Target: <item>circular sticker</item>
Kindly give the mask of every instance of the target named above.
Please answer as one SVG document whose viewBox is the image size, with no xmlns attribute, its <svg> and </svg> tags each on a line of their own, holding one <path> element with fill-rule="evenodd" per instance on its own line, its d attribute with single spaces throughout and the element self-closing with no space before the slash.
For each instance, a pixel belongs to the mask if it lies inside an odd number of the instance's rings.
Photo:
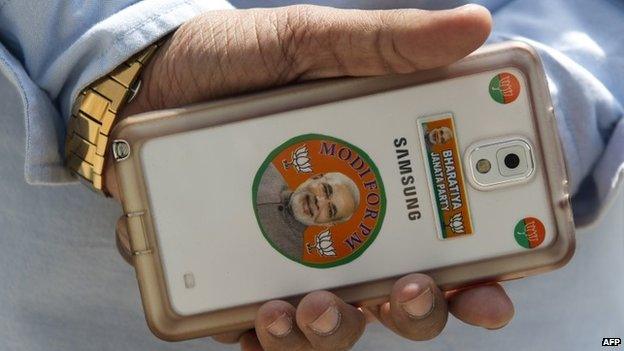
<svg viewBox="0 0 624 351">
<path fill-rule="evenodd" d="M 362 254 L 375 239 L 381 227 L 385 213 L 386 199 L 383 183 L 378 170 L 368 155 L 357 147 L 337 138 L 316 134 L 307 134 L 290 139 L 276 148 L 264 161 L 256 174 L 252 189 L 253 204 L 256 217 L 262 233 L 272 247 L 289 259 L 311 267 L 326 268 L 348 263 Z"/>
<path fill-rule="evenodd" d="M 532 217 L 526 217 L 518 222 L 515 227 L 514 232 L 514 236 L 519 245 L 523 247 L 531 249 L 535 248 L 541 244 L 544 240 L 545 236 L 545 228 L 543 224 L 539 219 Z"/>
<path fill-rule="evenodd" d="M 505 72 L 497 75 L 491 79 L 489 87 L 489 91 L 492 98 L 497 102 L 503 104 L 508 104 L 516 100 L 520 93 L 520 83 L 518 79 L 514 75 L 510 73 Z"/>
</svg>

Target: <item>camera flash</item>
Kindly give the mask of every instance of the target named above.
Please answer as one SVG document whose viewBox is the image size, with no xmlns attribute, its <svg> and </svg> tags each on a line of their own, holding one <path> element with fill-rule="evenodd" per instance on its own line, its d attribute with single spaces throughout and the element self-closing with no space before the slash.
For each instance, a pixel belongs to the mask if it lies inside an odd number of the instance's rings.
<svg viewBox="0 0 624 351">
<path fill-rule="evenodd" d="M 486 159 L 480 159 L 476 164 L 476 168 L 478 172 L 484 174 L 489 172 L 491 168 L 491 162 Z"/>
</svg>

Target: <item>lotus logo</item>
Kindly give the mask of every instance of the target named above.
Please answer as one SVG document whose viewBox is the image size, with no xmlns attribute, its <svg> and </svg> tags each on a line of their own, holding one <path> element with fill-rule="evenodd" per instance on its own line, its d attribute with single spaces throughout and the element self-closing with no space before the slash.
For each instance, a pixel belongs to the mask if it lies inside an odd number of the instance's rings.
<svg viewBox="0 0 624 351">
<path fill-rule="evenodd" d="M 512 74 L 507 72 L 503 72 L 495 76 L 490 82 L 489 91 L 492 98 L 496 101 L 502 104 L 506 104 L 510 103 L 514 101 L 518 98 L 520 91 L 520 83 L 517 78 Z"/>
<path fill-rule="evenodd" d="M 312 246 L 309 242 L 307 245 L 307 249 L 309 253 L 313 250 L 316 250 L 320 256 L 336 256 L 335 248 L 333 246 L 333 242 L 330 230 L 325 230 L 315 236 L 315 242 Z"/>
<path fill-rule="evenodd" d="M 447 225 L 454 233 L 459 234 L 463 234 L 464 232 L 464 228 L 463 217 L 461 212 L 458 212 L 450 218 L 449 222 Z"/>
<path fill-rule="evenodd" d="M 295 150 L 292 154 L 292 161 L 283 160 L 282 162 L 285 170 L 293 166 L 298 173 L 312 173 L 312 167 L 310 161 L 309 152 L 307 146 L 304 144 Z"/>
</svg>

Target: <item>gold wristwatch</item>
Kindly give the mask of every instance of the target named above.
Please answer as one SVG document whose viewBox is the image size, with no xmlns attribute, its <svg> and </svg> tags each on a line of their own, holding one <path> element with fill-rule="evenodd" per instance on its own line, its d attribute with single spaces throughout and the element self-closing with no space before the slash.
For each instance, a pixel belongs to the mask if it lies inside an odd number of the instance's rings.
<svg viewBox="0 0 624 351">
<path fill-rule="evenodd" d="M 134 98 L 140 87 L 140 74 L 143 68 L 149 61 L 160 45 L 162 41 L 150 46 L 121 65 L 109 74 L 90 85 L 81 92 L 73 106 L 72 113 L 68 126 L 65 150 L 65 155 L 68 168 L 80 179 L 92 189 L 99 193 L 105 194 L 103 186 L 103 174 L 105 158 L 109 142 L 109 134 L 122 107 Z"/>
</svg>

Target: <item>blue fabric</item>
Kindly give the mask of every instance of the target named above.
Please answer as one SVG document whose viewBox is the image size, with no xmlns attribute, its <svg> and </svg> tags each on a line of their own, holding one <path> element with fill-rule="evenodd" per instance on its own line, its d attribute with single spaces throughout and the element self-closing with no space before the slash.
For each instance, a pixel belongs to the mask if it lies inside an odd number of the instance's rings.
<svg viewBox="0 0 624 351">
<path fill-rule="evenodd" d="M 565 152 L 572 194 L 576 194 L 574 203 L 575 217 L 580 221 L 592 215 L 606 199 L 624 170 L 624 111 L 622 105 L 624 101 L 624 42 L 620 39 L 624 30 L 624 2 L 605 0 L 525 0 L 512 2 L 498 9 L 494 15 L 495 26 L 491 41 L 497 41 L 513 39 L 526 41 L 537 49 L 545 66 L 558 121 L 558 126 Z"/>
</svg>

